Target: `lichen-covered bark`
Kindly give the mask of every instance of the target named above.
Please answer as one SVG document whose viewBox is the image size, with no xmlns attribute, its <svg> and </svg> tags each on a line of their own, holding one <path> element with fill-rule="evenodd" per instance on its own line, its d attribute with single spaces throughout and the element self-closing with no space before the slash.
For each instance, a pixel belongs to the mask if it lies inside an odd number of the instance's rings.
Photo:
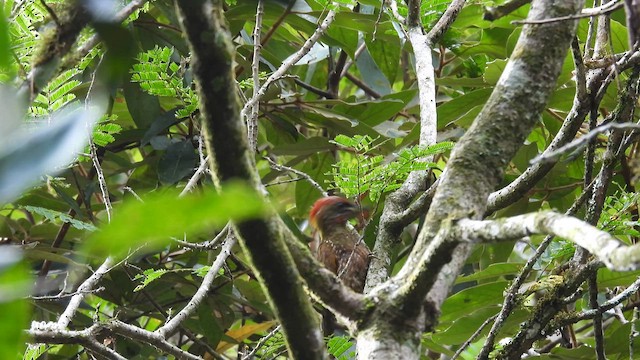
<svg viewBox="0 0 640 360">
<path fill-rule="evenodd" d="M 245 181 L 258 190 L 261 186 L 252 155 L 249 151 L 246 136 L 246 129 L 240 115 L 240 105 L 233 75 L 233 45 L 223 17 L 223 0 L 176 0 L 181 24 L 186 34 L 192 55 L 192 65 L 199 95 L 203 129 L 216 184 L 237 180 Z M 267 218 L 236 223 L 236 231 L 243 247 L 249 256 L 255 273 L 259 279 L 282 325 L 291 356 L 298 359 L 326 359 L 326 352 L 317 316 L 303 288 L 303 281 L 283 240 L 284 226 L 276 215 Z"/>
<path fill-rule="evenodd" d="M 472 126 L 461 139 L 454 150 L 442 176 L 425 222 L 412 252 L 400 272 L 384 287 L 374 288 L 369 296 L 374 299 L 383 299 L 371 315 L 371 321 L 363 326 L 361 337 L 367 344 L 358 346 L 360 350 L 375 354 L 375 358 L 394 358 L 394 352 L 407 351 L 415 346 L 405 346 L 406 342 L 413 343 L 409 334 L 391 343 L 389 339 L 372 341 L 365 336 L 372 337 L 389 326 L 381 322 L 396 324 L 387 335 L 395 330 L 403 332 L 414 323 L 416 332 L 433 329 L 438 317 L 441 304 L 472 248 L 463 244 L 459 245 L 447 229 L 459 219 L 481 219 L 486 210 L 487 198 L 496 188 L 502 179 L 505 167 L 521 146 L 538 119 L 554 87 L 576 28 L 577 21 L 564 21 L 525 27 L 500 80 L 490 98 Z M 534 0 L 528 19 L 544 19 L 576 14 L 581 10 L 584 1 L 578 0 L 568 1 Z M 400 311 L 392 311 L 384 304 L 396 304 Z M 410 356 L 405 353 L 406 358 L 418 358 L 418 351 Z M 437 294 L 429 292 L 437 289 Z"/>
<path fill-rule="evenodd" d="M 520 359 L 523 353 L 532 346 L 534 342 L 550 331 L 556 331 L 555 325 L 548 326 L 549 324 L 566 305 L 561 300 L 574 293 L 579 286 L 585 281 L 590 274 L 600 266 L 596 263 L 590 263 L 571 270 L 567 272 L 564 277 L 565 281 L 557 284 L 547 291 L 549 292 L 542 296 L 533 310 L 529 320 L 522 325 L 520 330 L 513 339 L 498 352 L 495 359 Z"/>
<path fill-rule="evenodd" d="M 45 86 L 56 73 L 61 60 L 69 51 L 75 42 L 82 29 L 87 25 L 90 18 L 85 10 L 78 1 L 71 1 L 64 5 L 56 14 L 55 24 L 42 32 L 42 38 L 37 49 L 32 62 L 32 69 L 27 81 L 23 83 L 19 91 L 20 96 L 26 96 L 30 99 L 34 98 L 41 88 Z"/>
<path fill-rule="evenodd" d="M 545 106 L 554 87 L 576 27 L 576 21 L 565 21 L 525 26 L 517 45 L 493 93 L 474 123 L 455 147 L 446 169 L 442 176 L 423 229 L 419 235 L 416 246 L 401 273 L 401 279 L 424 265 L 423 254 L 440 228 L 443 220 L 453 221 L 464 218 L 479 219 L 485 212 L 488 195 L 497 187 L 503 176 L 504 169 L 531 131 Z M 528 19 L 541 19 L 557 17 L 578 13 L 583 5 L 582 1 L 546 1 L 534 1 Z"/>
</svg>

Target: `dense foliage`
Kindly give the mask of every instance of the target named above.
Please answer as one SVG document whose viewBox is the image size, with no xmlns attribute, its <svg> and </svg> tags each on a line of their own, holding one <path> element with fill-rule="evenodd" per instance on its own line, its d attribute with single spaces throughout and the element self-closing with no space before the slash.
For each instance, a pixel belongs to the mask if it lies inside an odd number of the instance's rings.
<svg viewBox="0 0 640 360">
<path fill-rule="evenodd" d="M 57 322 L 80 283 L 109 258 L 108 272 L 83 295 L 81 307 L 67 326 L 75 332 L 113 319 L 151 331 L 159 329 L 191 300 L 212 267 L 214 279 L 203 302 L 179 325 L 169 342 L 183 351 L 205 358 L 286 358 L 287 350 L 277 319 L 251 269 L 251 260 L 229 233 L 228 220 L 252 219 L 270 212 L 253 190 L 237 184 L 221 194 L 214 193 L 201 132 L 199 103 L 188 46 L 172 0 L 136 1 L 78 1 L 87 7 L 79 17 L 73 1 L 6 0 L 0 4 L 0 103 L 3 109 L 0 131 L 0 340 L 0 358 L 51 359 L 92 358 L 78 334 L 73 341 L 25 345 L 30 321 Z M 336 12 L 335 19 L 305 56 L 272 83 L 260 101 L 254 156 L 261 180 L 286 225 L 304 244 L 312 234 L 306 220 L 311 204 L 328 191 L 343 194 L 371 209 L 363 240 L 373 249 L 384 200 L 414 171 L 430 171 L 430 183 L 439 178 L 456 143 L 483 108 L 507 64 L 530 8 L 527 4 L 491 22 L 484 19 L 485 12 L 502 1 L 469 1 L 433 50 L 437 106 L 438 144 L 419 145 L 420 125 L 415 59 L 401 19 L 409 13 L 404 2 L 354 1 L 265 1 L 260 32 L 261 55 L 258 75 L 260 84 L 304 45 L 329 10 Z M 436 330 L 422 335 L 422 347 L 432 355 L 451 355 L 470 338 L 461 358 L 474 359 L 484 344 L 492 319 L 502 309 L 504 294 L 545 236 L 533 235 L 522 240 L 480 245 L 473 251 L 442 309 Z M 515 200 L 486 215 L 502 217 L 552 209 L 563 212 L 571 208 L 600 169 L 611 165 L 604 156 L 610 134 L 599 134 L 585 153 L 582 148 L 563 156 L 549 172 Z M 631 139 L 614 166 L 597 226 L 631 245 L 639 236 L 636 145 Z M 572 110 L 576 88 L 574 60 L 569 53 L 550 99 L 535 128 L 507 167 L 502 186 L 509 184 L 530 166 L 530 161 L 547 148 Z M 556 238 L 538 258 L 517 295 L 517 304 L 498 334 L 498 339 L 513 336 L 536 309 L 536 304 L 558 282 L 575 251 L 574 243 Z M 228 88 L 246 100 L 254 96 L 253 39 L 257 0 L 226 1 L 225 17 L 235 45 L 235 87 Z M 612 358 L 634 358 L 638 302 L 634 295 L 601 316 L 606 354 Z M 539 358 L 593 359 L 592 321 L 577 319 L 536 344 Z M 98 337 L 100 343 L 129 359 L 157 358 L 161 354 L 177 354 L 116 326 Z M 630 49 L 624 9 L 610 12 L 609 39 L 587 68 L 597 69 L 597 60 L 618 59 Z M 617 110 L 631 74 L 622 70 L 593 107 L 591 127 Z M 597 273 L 596 301 L 603 303 L 637 280 L 638 272 L 617 272 L 602 268 Z M 392 272 L 397 272 L 406 260 L 422 221 L 421 217 L 408 225 L 392 251 Z M 449 1 L 423 1 L 420 13 L 426 31 L 443 15 Z M 338 358 L 349 358 L 353 341 L 348 335 L 327 339 L 328 351 Z M 586 284 L 566 304 L 566 314 L 592 308 Z M 588 17 L 579 21 L 577 39 L 580 50 L 591 37 Z M 578 133 L 590 131 L 586 123 Z"/>
</svg>

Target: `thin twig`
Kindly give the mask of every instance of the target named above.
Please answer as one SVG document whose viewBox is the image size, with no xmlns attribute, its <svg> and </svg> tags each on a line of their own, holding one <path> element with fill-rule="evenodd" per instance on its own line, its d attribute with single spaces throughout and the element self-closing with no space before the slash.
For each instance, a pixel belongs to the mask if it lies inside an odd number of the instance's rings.
<svg viewBox="0 0 640 360">
<path fill-rule="evenodd" d="M 228 236 L 226 242 L 221 251 L 214 261 L 204 278 L 200 286 L 187 305 L 175 316 L 158 329 L 155 332 L 166 338 L 171 335 L 177 330 L 181 323 L 185 321 L 197 308 L 207 295 L 214 279 L 230 254 L 232 248 L 236 242 L 235 236 Z"/>
<path fill-rule="evenodd" d="M 583 136 L 555 150 L 540 155 L 531 160 L 532 164 L 556 161 L 562 154 L 572 152 L 584 146 L 592 139 L 596 137 L 600 134 L 604 133 L 612 129 L 621 130 L 640 130 L 640 124 L 632 123 L 616 123 L 612 122 L 595 128 L 591 131 Z"/>
<path fill-rule="evenodd" d="M 277 325 L 270 333 L 261 338 L 253 349 L 248 353 L 242 357 L 242 360 L 248 360 L 252 358 L 256 353 L 266 342 L 266 341 L 272 337 L 280 331 L 281 325 Z"/>
<path fill-rule="evenodd" d="M 83 300 L 86 294 L 89 293 L 105 274 L 109 271 L 114 260 L 109 256 L 96 271 L 80 285 L 76 291 L 76 293 L 71 299 L 65 310 L 58 320 L 57 324 L 62 330 L 68 326 Z"/>
<path fill-rule="evenodd" d="M 209 156 L 206 156 L 194 173 L 185 186 L 179 195 L 179 197 L 183 197 L 193 189 L 197 184 L 203 174 L 207 172 Z"/>
<path fill-rule="evenodd" d="M 534 20 L 529 20 L 513 21 L 510 23 L 516 25 L 529 24 L 545 24 L 557 22 L 573 20 L 602 15 L 608 14 L 623 7 L 624 6 L 623 2 L 617 2 L 613 1 L 601 6 L 596 8 L 584 9 L 581 14 L 552 18 L 548 19 Z"/>
<path fill-rule="evenodd" d="M 262 47 L 260 38 L 262 27 L 262 21 L 264 13 L 264 0 L 258 0 L 256 14 L 255 18 L 256 18 L 253 36 L 253 43 L 254 47 L 253 52 L 252 73 L 253 79 L 253 93 L 252 98 L 258 98 L 258 93 L 260 86 L 259 72 L 260 54 Z M 247 119 L 247 125 L 249 148 L 251 152 L 255 152 L 257 148 L 258 128 L 258 123 L 259 101 L 256 101 L 251 108 L 250 114 Z"/>
<path fill-rule="evenodd" d="M 247 112 L 255 106 L 266 93 L 269 86 L 275 81 L 283 76 L 289 68 L 296 64 L 303 56 L 307 54 L 324 33 L 335 18 L 336 14 L 336 10 L 330 10 L 320 26 L 317 27 L 315 31 L 307 40 L 299 50 L 279 67 L 276 71 L 271 74 L 258 90 L 257 94 L 247 101 L 241 112 L 241 117 L 245 120 L 247 117 Z M 327 6 L 332 7 L 337 6 L 332 2 Z"/>
<path fill-rule="evenodd" d="M 462 9 L 465 4 L 465 0 L 453 0 L 449 5 L 444 13 L 437 22 L 432 28 L 429 32 L 426 37 L 427 41 L 432 45 L 438 42 L 450 27 L 453 23 Z"/>
<path fill-rule="evenodd" d="M 40 301 L 55 301 L 70 297 L 72 297 L 80 293 L 79 291 L 75 291 L 75 292 L 63 294 L 63 293 L 57 295 L 39 296 L 31 296 L 27 297 L 31 300 Z M 92 289 L 82 292 L 85 294 L 95 294 L 104 291 L 105 289 L 104 287 L 100 287 L 96 289 Z"/>
<path fill-rule="evenodd" d="M 269 157 L 264 157 L 270 164 L 273 169 L 277 171 L 286 171 L 291 172 L 297 175 L 302 177 L 306 180 L 319 191 L 321 192 L 323 196 L 328 196 L 328 193 L 309 175 L 303 172 L 293 168 L 283 165 L 277 163 Z"/>
<path fill-rule="evenodd" d="M 193 243 L 178 239 L 172 239 L 181 246 L 188 248 L 200 250 L 214 250 L 217 248 L 220 241 L 227 236 L 227 234 L 230 228 L 230 224 L 228 222 L 223 229 L 211 240 L 201 243 Z"/>
<path fill-rule="evenodd" d="M 459 347 L 453 355 L 452 354 L 451 360 L 454 360 L 459 357 L 462 352 L 479 336 L 486 326 L 497 318 L 498 314 L 495 314 L 484 321 L 478 329 Z"/>
</svg>

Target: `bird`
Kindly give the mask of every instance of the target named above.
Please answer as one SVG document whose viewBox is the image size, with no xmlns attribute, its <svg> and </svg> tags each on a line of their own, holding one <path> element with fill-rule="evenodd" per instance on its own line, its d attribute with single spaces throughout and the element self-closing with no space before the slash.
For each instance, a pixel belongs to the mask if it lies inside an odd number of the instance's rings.
<svg viewBox="0 0 640 360">
<path fill-rule="evenodd" d="M 310 211 L 309 222 L 316 231 L 314 239 L 309 245 L 316 258 L 324 266 L 338 276 L 344 284 L 354 291 L 362 293 L 369 265 L 371 253 L 368 247 L 361 239 L 359 234 L 347 221 L 360 216 L 362 210 L 355 204 L 341 196 L 329 196 L 321 198 L 315 202 Z"/>
</svg>

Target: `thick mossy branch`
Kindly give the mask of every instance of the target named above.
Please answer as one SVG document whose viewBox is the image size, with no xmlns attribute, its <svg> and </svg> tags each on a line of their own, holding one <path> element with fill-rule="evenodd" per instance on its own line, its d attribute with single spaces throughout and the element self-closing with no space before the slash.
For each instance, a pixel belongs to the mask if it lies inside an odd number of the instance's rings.
<svg viewBox="0 0 640 360">
<path fill-rule="evenodd" d="M 223 17 L 223 1 L 190 0 L 176 2 L 182 28 L 186 34 L 191 52 L 193 70 L 199 95 L 203 129 L 211 161 L 211 168 L 217 185 L 235 179 L 245 181 L 257 189 L 262 188 L 252 155 L 249 150 L 246 138 L 246 129 L 240 115 L 240 104 L 237 94 L 233 72 L 233 43 Z M 284 225 L 278 217 L 274 215 L 270 218 L 240 222 L 236 226 L 240 241 L 249 256 L 252 266 L 264 289 L 282 325 L 292 358 L 317 359 L 326 359 L 326 351 L 317 316 L 303 288 L 303 281 L 284 242 Z"/>
<path fill-rule="evenodd" d="M 27 80 L 22 86 L 21 93 L 28 94 L 31 99 L 44 87 L 55 74 L 62 59 L 70 50 L 83 28 L 88 24 L 90 17 L 83 7 L 76 1 L 71 1 L 67 4 L 64 4 L 62 9 L 56 15 L 57 18 L 55 24 L 45 30 L 41 33 L 42 37 L 37 48 L 32 65 L 32 70 Z"/>
<path fill-rule="evenodd" d="M 505 167 L 521 146 L 537 121 L 554 88 L 577 25 L 576 20 L 525 27 L 509 61 L 493 93 L 474 123 L 457 144 L 441 179 L 423 228 L 412 253 L 395 280 L 399 284 L 410 278 L 419 284 L 432 284 L 437 273 L 433 271 L 433 264 L 440 264 L 437 258 L 466 257 L 470 251 L 468 246 L 465 254 L 445 254 L 434 246 L 452 251 L 456 248 L 448 241 L 433 241 L 443 225 L 465 218 L 478 219 L 485 213 L 488 196 L 499 184 L 502 179 Z M 582 0 L 560 2 L 538 1 L 534 3 L 529 15 L 530 20 L 559 17 L 578 13 L 582 7 Z M 430 288 L 425 286 L 403 286 L 400 297 L 414 303 L 419 299 L 424 299 Z M 456 272 L 460 269 L 449 269 L 448 272 Z M 448 283 L 456 277 L 449 277 Z M 436 311 L 440 304 L 435 304 Z"/>
<path fill-rule="evenodd" d="M 588 277 L 595 273 L 600 266 L 598 262 L 593 262 L 568 271 L 563 277 L 563 281 L 549 289 L 548 293 L 542 296 L 533 310 L 533 316 L 520 327 L 521 329 L 511 341 L 496 355 L 496 359 L 519 359 L 533 344 L 537 340 L 543 337 L 547 326 L 567 305 L 561 300 L 573 294 Z"/>
</svg>

